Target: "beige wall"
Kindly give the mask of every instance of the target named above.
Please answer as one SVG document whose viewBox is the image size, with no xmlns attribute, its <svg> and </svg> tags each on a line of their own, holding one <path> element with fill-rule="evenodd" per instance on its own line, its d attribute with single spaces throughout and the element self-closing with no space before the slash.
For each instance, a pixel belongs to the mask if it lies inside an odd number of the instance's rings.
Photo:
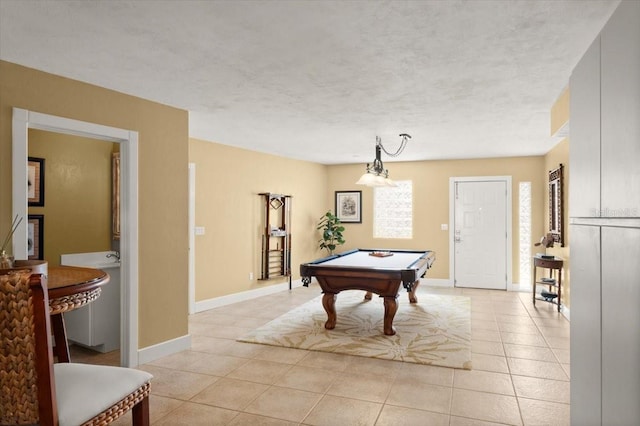
<svg viewBox="0 0 640 426">
<path fill-rule="evenodd" d="M 569 87 L 566 87 L 561 94 L 554 103 L 551 108 L 550 115 L 550 134 L 555 135 L 569 120 L 570 91 Z"/>
<path fill-rule="evenodd" d="M 454 177 L 491 176 L 512 176 L 512 235 L 513 249 L 512 278 L 514 283 L 519 283 L 518 216 L 518 190 L 520 182 L 527 181 L 532 183 L 532 234 L 535 240 L 543 231 L 543 206 L 546 187 L 546 182 L 541 173 L 544 167 L 544 157 L 537 156 L 510 158 L 466 160 L 428 161 L 396 163 L 385 163 L 393 180 L 412 180 L 414 196 L 414 236 L 411 240 L 377 239 L 372 238 L 372 205 L 373 189 L 366 187 L 362 187 L 354 184 L 364 171 L 365 164 L 329 166 L 329 176 L 328 201 L 333 206 L 334 191 L 353 190 L 362 190 L 363 220 L 361 224 L 345 224 L 346 230 L 344 234 L 347 242 L 342 248 L 389 248 L 430 249 L 436 251 L 436 261 L 426 277 L 449 280 L 449 231 L 441 231 L 441 224 L 449 224 L 449 178 Z"/>
<path fill-rule="evenodd" d="M 190 139 L 190 161 L 196 165 L 196 226 L 205 227 L 205 235 L 196 236 L 196 302 L 288 281 L 279 277 L 264 282 L 256 279 L 260 276 L 260 260 L 264 199 L 257 194 L 267 192 L 279 194 L 292 195 L 292 241 L 291 264 L 293 278 L 299 278 L 299 264 L 321 256 L 316 243 L 320 236 L 315 228 L 317 221 L 324 212 L 331 207 L 325 195 L 327 191 L 327 167 L 319 164 L 295 160 L 199 140 Z M 248 279 L 251 272 L 255 280 Z"/>
<path fill-rule="evenodd" d="M 139 135 L 139 344 L 142 348 L 188 334 L 188 282 L 188 224 L 187 220 L 188 194 L 188 115 L 186 111 L 6 62 L 0 60 L 0 230 L 9 229 L 12 211 L 11 200 L 11 130 L 12 108 L 16 107 L 48 114 L 137 131 Z"/>
<path fill-rule="evenodd" d="M 42 214 L 44 218 L 44 256 L 50 265 L 60 265 L 60 254 L 103 251 L 111 250 L 111 155 L 114 144 L 109 142 L 69 135 L 29 129 L 29 156 L 45 159 L 45 206 L 29 206 L 29 214 Z"/>
</svg>

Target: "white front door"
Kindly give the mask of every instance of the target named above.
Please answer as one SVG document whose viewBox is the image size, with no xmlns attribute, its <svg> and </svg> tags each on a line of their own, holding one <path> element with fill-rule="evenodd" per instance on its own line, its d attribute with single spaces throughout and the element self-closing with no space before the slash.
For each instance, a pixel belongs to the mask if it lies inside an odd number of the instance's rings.
<svg viewBox="0 0 640 426">
<path fill-rule="evenodd" d="M 454 181 L 453 194 L 454 199 L 453 254 L 454 286 L 459 287 L 465 287 L 507 290 L 507 265 L 508 243 L 507 211 L 508 185 L 506 180 L 480 180 Z"/>
</svg>

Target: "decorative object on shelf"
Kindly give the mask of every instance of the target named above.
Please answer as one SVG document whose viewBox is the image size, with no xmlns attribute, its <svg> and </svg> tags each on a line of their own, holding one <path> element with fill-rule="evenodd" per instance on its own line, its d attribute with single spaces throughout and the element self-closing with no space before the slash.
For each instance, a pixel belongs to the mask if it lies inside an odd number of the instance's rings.
<svg viewBox="0 0 640 426">
<path fill-rule="evenodd" d="M 563 216 L 563 164 L 560 164 L 558 168 L 553 170 L 549 171 L 549 230 L 554 242 L 560 243 L 561 247 L 564 247 Z"/>
<path fill-rule="evenodd" d="M 554 255 L 550 255 L 539 253 L 538 252 L 537 257 L 538 257 L 542 259 L 554 259 L 555 257 Z"/>
<path fill-rule="evenodd" d="M 44 185 L 45 169 L 45 160 L 42 158 L 28 157 L 27 190 L 28 206 L 44 206 L 45 184 Z"/>
<path fill-rule="evenodd" d="M 286 231 L 287 230 L 272 226 L 271 227 L 270 237 L 282 237 L 286 236 Z"/>
<path fill-rule="evenodd" d="M 405 133 L 398 135 L 402 138 L 400 146 L 396 152 L 392 153 L 386 150 L 381 141 L 380 137 L 376 135 L 376 157 L 373 163 L 368 163 L 366 167 L 366 171 L 355 184 L 359 184 L 373 187 L 384 186 L 396 186 L 394 182 L 389 178 L 389 174 L 387 169 L 385 169 L 381 158 L 381 150 L 391 157 L 396 157 L 400 155 L 406 147 L 408 140 L 412 137 Z"/>
<path fill-rule="evenodd" d="M 12 222 L 10 229 L 5 238 L 0 249 L 0 269 L 9 269 L 13 267 L 13 257 L 8 255 L 6 252 L 6 248 L 11 240 L 13 235 L 22 221 L 23 218 L 16 215 Z"/>
<path fill-rule="evenodd" d="M 317 230 L 322 230 L 322 237 L 319 241 L 319 249 L 326 249 L 330 255 L 332 255 L 337 246 L 344 244 L 346 242 L 342 234 L 345 229 L 342 225 L 340 219 L 330 211 L 327 211 L 320 219 L 317 226 Z"/>
<path fill-rule="evenodd" d="M 553 235 L 551 233 L 547 233 L 546 235 L 541 238 L 539 242 L 535 243 L 534 246 L 542 246 L 545 248 L 552 248 L 555 242 Z"/>
<path fill-rule="evenodd" d="M 0 250 L 0 269 L 9 269 L 13 268 L 13 256 L 9 256 L 6 252 L 6 251 L 2 250 L 1 252 Z"/>
<path fill-rule="evenodd" d="M 266 280 L 279 277 L 288 277 L 290 290 L 291 288 L 291 234 L 290 230 L 291 218 L 291 196 L 271 193 L 260 193 L 264 200 L 263 226 L 260 280 Z"/>
<path fill-rule="evenodd" d="M 362 223 L 361 211 L 362 211 L 362 191 L 335 191 L 335 214 L 342 223 Z"/>
<path fill-rule="evenodd" d="M 44 233 L 44 215 L 28 215 L 27 251 L 28 259 L 33 260 L 44 260 L 43 250 L 44 251 L 43 241 Z"/>
</svg>

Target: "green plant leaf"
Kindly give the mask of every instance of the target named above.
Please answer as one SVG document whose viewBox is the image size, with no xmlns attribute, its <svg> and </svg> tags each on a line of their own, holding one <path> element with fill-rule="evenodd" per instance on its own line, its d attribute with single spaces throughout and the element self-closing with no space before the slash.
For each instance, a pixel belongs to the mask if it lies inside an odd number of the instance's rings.
<svg viewBox="0 0 640 426">
<path fill-rule="evenodd" d="M 345 243 L 345 239 L 341 233 L 345 231 L 345 227 L 341 225 L 340 219 L 329 210 L 322 216 L 320 218 L 316 229 L 322 231 L 322 239 L 319 240 L 319 248 L 326 249 L 331 254 L 337 246 Z"/>
</svg>

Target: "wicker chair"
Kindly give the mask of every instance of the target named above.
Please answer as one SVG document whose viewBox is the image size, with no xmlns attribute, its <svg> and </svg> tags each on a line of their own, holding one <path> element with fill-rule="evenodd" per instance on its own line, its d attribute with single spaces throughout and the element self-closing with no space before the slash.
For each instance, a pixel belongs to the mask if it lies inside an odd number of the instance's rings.
<svg viewBox="0 0 640 426">
<path fill-rule="evenodd" d="M 0 348 L 0 425 L 106 425 L 132 409 L 133 425 L 149 425 L 149 395 L 151 375 L 143 371 L 127 368 L 69 363 L 53 363 L 53 357 L 46 277 L 26 271 L 12 271 L 2 270 L 0 274 L 0 336 L 2 341 Z"/>
</svg>

